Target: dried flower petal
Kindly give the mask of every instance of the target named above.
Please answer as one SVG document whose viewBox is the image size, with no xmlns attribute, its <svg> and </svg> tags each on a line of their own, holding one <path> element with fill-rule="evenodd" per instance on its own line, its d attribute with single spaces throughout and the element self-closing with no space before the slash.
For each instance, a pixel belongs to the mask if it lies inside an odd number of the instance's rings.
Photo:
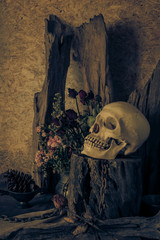
<svg viewBox="0 0 160 240">
<path fill-rule="evenodd" d="M 81 99 L 80 101 L 83 105 L 87 104 L 84 102 L 86 101 Z"/>
<path fill-rule="evenodd" d="M 57 135 L 55 135 L 54 138 L 50 136 L 49 135 L 49 139 L 47 143 L 47 146 L 53 148 L 58 147 L 62 142 L 61 143 L 61 138 Z"/>
<path fill-rule="evenodd" d="M 42 133 L 42 137 L 46 137 L 46 132 L 43 131 Z"/>
<path fill-rule="evenodd" d="M 55 141 L 60 144 L 61 144 L 61 138 L 57 135 L 54 136 L 54 141 Z"/>
<path fill-rule="evenodd" d="M 36 127 L 36 132 L 39 133 L 41 132 L 41 127 L 39 126 Z"/>
<path fill-rule="evenodd" d="M 68 88 L 69 97 L 73 98 L 77 98 L 76 97 L 78 94 L 76 90 L 74 89 Z"/>
</svg>

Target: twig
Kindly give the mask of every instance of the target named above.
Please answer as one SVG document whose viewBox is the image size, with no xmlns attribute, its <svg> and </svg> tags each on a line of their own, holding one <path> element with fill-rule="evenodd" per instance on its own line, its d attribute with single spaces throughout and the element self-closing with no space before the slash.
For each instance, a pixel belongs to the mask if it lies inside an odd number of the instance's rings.
<svg viewBox="0 0 160 240">
<path fill-rule="evenodd" d="M 78 105 L 77 96 L 76 99 L 76 105 L 79 117 L 81 116 L 80 113 Z"/>
<path fill-rule="evenodd" d="M 61 215 L 51 217 L 48 219 L 43 222 L 45 223 L 51 223 L 56 220 L 64 216 L 67 212 L 65 209 L 59 214 Z"/>
<path fill-rule="evenodd" d="M 80 216 L 75 213 L 73 213 L 73 212 L 69 210 L 69 212 L 79 219 L 80 220 L 86 223 L 90 226 L 97 230 L 102 232 L 109 233 L 107 230 L 107 232 L 101 229 L 95 224 L 85 218 Z"/>
<path fill-rule="evenodd" d="M 68 211 L 80 220 L 84 222 L 94 229 L 106 234 L 110 235 L 114 240 L 118 240 L 118 236 L 115 232 L 114 235 L 112 232 L 105 230 L 104 230 L 100 228 L 94 223 L 93 223 L 85 218 L 80 216 L 73 212 L 68 209 Z M 98 220 L 100 219 L 96 219 L 96 221 Z M 98 236 L 99 238 L 99 235 Z"/>
</svg>

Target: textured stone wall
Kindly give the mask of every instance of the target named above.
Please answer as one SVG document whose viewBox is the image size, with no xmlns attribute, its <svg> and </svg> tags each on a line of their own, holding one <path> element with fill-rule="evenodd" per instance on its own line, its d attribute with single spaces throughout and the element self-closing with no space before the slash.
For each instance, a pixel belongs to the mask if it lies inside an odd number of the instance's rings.
<svg viewBox="0 0 160 240">
<path fill-rule="evenodd" d="M 126 30 L 128 26 L 132 26 L 131 31 L 127 33 L 136 38 L 135 49 L 137 49 L 135 56 L 130 60 L 135 62 L 133 70 L 130 65 L 125 72 L 129 71 L 133 72 L 133 82 L 127 83 L 126 74 L 124 81 L 126 86 L 130 85 L 130 91 L 136 87 L 143 88 L 145 84 L 150 77 L 160 57 L 160 14 L 159 16 L 160 5 L 159 0 L 86 0 L 41 0 L 37 1 L 33 0 L 0 0 L 0 55 L 1 103 L 1 134 L 0 151 L 1 155 L 0 166 L 0 173 L 9 168 L 16 168 L 28 172 L 32 171 L 33 160 L 31 151 L 32 141 L 33 105 L 34 94 L 41 90 L 45 77 L 45 59 L 44 36 L 45 27 L 44 20 L 51 14 L 55 15 L 61 19 L 74 27 L 78 27 L 85 22 L 89 22 L 89 19 L 101 13 L 104 17 L 107 29 L 110 36 L 111 52 L 111 63 L 119 64 L 114 58 L 114 54 L 117 49 L 113 48 L 112 42 L 116 42 L 116 33 L 113 39 L 113 33 L 121 29 Z M 120 45 L 116 44 L 116 48 L 121 49 Z M 114 76 L 114 66 L 111 70 Z M 120 70 L 117 74 L 124 74 Z M 124 41 L 122 35 L 121 43 Z M 119 58 L 119 62 L 124 60 Z M 118 93 L 120 98 L 121 92 Z M 123 25 L 127 27 L 123 29 Z"/>
</svg>

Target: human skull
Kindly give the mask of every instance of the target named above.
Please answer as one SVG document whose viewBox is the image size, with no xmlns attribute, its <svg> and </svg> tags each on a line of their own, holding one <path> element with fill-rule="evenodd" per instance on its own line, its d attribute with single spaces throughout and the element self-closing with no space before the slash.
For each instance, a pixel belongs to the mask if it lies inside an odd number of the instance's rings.
<svg viewBox="0 0 160 240">
<path fill-rule="evenodd" d="M 144 116 L 137 108 L 127 102 L 123 102 L 119 101 L 121 102 L 116 102 L 108 104 L 104 106 L 101 112 L 97 116 L 94 124 L 90 129 L 90 134 L 85 137 L 84 146 L 82 153 L 91 157 L 101 159 L 109 159 L 107 160 L 115 159 L 120 152 L 126 155 L 130 154 L 136 151 L 144 142 L 148 137 L 150 132 L 150 128 L 149 124 L 147 120 Z"/>
</svg>

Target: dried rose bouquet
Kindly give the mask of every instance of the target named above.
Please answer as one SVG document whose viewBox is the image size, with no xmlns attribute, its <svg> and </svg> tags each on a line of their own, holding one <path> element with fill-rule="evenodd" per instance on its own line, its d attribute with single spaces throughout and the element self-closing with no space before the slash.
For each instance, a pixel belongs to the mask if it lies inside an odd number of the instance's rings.
<svg viewBox="0 0 160 240">
<path fill-rule="evenodd" d="M 94 97 L 93 91 L 86 93 L 83 89 L 78 92 L 74 89 L 68 88 L 69 97 L 75 99 L 77 108 L 77 113 L 72 109 L 64 110 L 64 103 L 62 102 L 62 98 L 60 94 L 56 93 L 54 97 L 53 102 L 52 121 L 50 125 L 44 125 L 36 127 L 36 131 L 39 136 L 39 149 L 36 153 L 35 160 L 37 167 L 41 168 L 45 173 L 52 168 L 54 172 L 58 172 L 59 173 L 63 171 L 68 171 L 70 166 L 70 158 L 73 152 L 80 155 L 83 145 L 85 136 L 87 135 L 92 124 L 94 123 L 96 115 L 101 111 L 102 107 L 101 97 L 98 95 Z M 87 106 L 87 109 L 80 113 L 77 99 L 78 97 L 82 104 Z"/>
</svg>

